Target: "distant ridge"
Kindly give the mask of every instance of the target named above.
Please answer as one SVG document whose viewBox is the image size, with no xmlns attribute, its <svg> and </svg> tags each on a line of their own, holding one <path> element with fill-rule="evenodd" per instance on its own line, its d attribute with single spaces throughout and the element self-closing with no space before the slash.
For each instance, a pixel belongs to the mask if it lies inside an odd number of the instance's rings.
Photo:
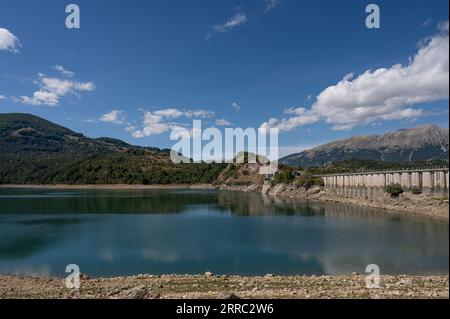
<svg viewBox="0 0 450 319">
<path fill-rule="evenodd" d="M 407 162 L 422 161 L 441 160 L 448 161 L 449 157 L 449 129 L 444 128 L 433 125 L 426 125 L 408 129 L 402 129 L 394 132 L 390 132 L 383 135 L 362 136 L 358 136 L 325 144 L 303 152 L 292 154 L 281 159 L 280 163 L 298 167 L 304 167 L 323 166 L 338 162 L 349 160 L 370 160 L 388 162 Z"/>
</svg>

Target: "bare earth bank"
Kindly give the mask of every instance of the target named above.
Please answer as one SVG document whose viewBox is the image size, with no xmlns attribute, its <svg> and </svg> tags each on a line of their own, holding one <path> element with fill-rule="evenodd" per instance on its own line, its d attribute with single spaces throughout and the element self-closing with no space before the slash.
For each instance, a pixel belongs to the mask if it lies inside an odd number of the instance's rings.
<svg viewBox="0 0 450 319">
<path fill-rule="evenodd" d="M 143 275 L 128 277 L 90 279 L 83 275 L 80 289 L 66 289 L 63 278 L 37 278 L 14 276 L 0 276 L 0 299 L 7 298 L 35 298 L 64 299 L 68 298 L 109 299 L 121 298 L 130 299 L 230 299 L 236 296 L 245 299 L 287 299 L 368 298 L 384 299 L 399 298 L 449 298 L 449 276 L 381 276 L 381 288 L 366 289 L 365 277 L 360 275 L 338 276 L 278 276 L 268 275 L 261 277 L 219 276 L 209 274 L 196 276 L 188 275 L 169 275 L 165 276 Z"/>
</svg>

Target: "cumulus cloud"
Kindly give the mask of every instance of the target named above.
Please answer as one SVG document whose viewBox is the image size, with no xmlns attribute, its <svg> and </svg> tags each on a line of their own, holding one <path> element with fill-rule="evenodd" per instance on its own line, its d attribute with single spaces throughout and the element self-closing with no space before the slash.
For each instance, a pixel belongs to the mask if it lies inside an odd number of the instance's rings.
<svg viewBox="0 0 450 319">
<path fill-rule="evenodd" d="M 60 65 L 56 65 L 52 67 L 52 68 L 60 73 L 64 76 L 68 77 L 72 77 L 76 74 L 74 72 L 67 70 L 62 66 Z"/>
<path fill-rule="evenodd" d="M 3 100 L 7 99 L 6 98 L 4 95 L 0 95 L 0 101 Z"/>
<path fill-rule="evenodd" d="M 337 84 L 329 87 L 319 94 L 317 101 L 313 106 L 312 110 L 326 119 L 327 122 L 335 125 L 335 129 L 348 129 L 360 124 L 365 124 L 373 122 L 379 119 L 410 119 L 422 115 L 424 110 L 411 108 L 412 105 L 439 100 L 447 99 L 449 95 L 449 45 L 448 22 L 439 25 L 440 34 L 423 41 L 416 55 L 410 61 L 408 65 L 397 64 L 389 68 L 383 68 L 372 71 L 368 70 L 354 79 L 350 74 Z"/>
<path fill-rule="evenodd" d="M 292 116 L 290 117 L 284 118 L 280 120 L 275 118 L 268 119 L 270 120 L 261 124 L 261 128 L 264 129 L 273 128 L 277 128 L 281 131 L 290 131 L 298 127 L 306 125 L 315 123 L 320 119 L 319 115 L 305 108 L 292 108 L 285 110 L 285 114 Z"/>
<path fill-rule="evenodd" d="M 154 111 L 145 111 L 143 119 L 142 128 L 138 129 L 134 125 L 130 125 L 125 129 L 130 132 L 133 137 L 140 138 L 161 134 L 170 131 L 174 131 L 184 132 L 186 131 L 181 123 L 173 122 L 173 120 L 183 117 L 186 118 L 208 118 L 214 116 L 214 112 L 206 110 L 187 110 L 175 108 L 168 108 Z"/>
<path fill-rule="evenodd" d="M 230 126 L 231 124 L 228 120 L 224 119 L 217 119 L 215 123 L 218 126 Z"/>
<path fill-rule="evenodd" d="M 449 30 L 449 22 L 448 20 L 446 21 L 442 21 L 438 23 L 438 30 L 443 33 L 447 33 L 447 37 L 448 36 Z"/>
<path fill-rule="evenodd" d="M 41 105 L 54 106 L 58 105 L 61 98 L 69 94 L 73 94 L 76 95 L 82 92 L 86 92 L 95 90 L 95 84 L 92 82 L 81 82 L 53 77 L 49 77 L 43 74 L 39 74 L 38 80 L 34 82 L 39 88 L 39 90 L 35 91 L 32 96 L 21 96 L 19 101 L 25 104 L 37 106 Z"/>
<path fill-rule="evenodd" d="M 132 131 L 132 136 L 136 138 L 142 138 L 147 136 L 158 135 L 162 133 L 167 132 L 170 128 L 170 124 L 163 122 L 164 117 L 151 112 L 147 111 L 144 113 L 143 124 L 143 128 L 140 130 L 136 130 Z"/>
<path fill-rule="evenodd" d="M 183 114 L 185 117 L 192 118 L 210 118 L 214 116 L 215 114 L 214 112 L 206 110 L 188 110 L 183 113 Z"/>
<path fill-rule="evenodd" d="M 413 108 L 417 104 L 446 99 L 449 97 L 449 25 L 447 21 L 439 24 L 439 33 L 422 41 L 415 56 L 411 58 L 407 65 L 397 64 L 389 68 L 382 68 L 375 70 L 369 70 L 356 77 L 352 74 L 348 74 L 338 83 L 327 88 L 321 92 L 310 110 L 304 108 L 288 109 L 285 113 L 294 116 L 282 120 L 272 119 L 262 125 L 266 127 L 276 126 L 283 130 L 291 130 L 299 126 L 316 122 L 322 119 L 333 126 L 334 130 L 349 130 L 357 125 L 368 124 L 381 120 L 410 120 L 415 119 L 428 113 L 421 108 Z"/>
<path fill-rule="evenodd" d="M 122 114 L 123 112 L 119 110 L 113 110 L 109 112 L 104 114 L 99 117 L 99 121 L 116 124 L 123 124 Z"/>
<path fill-rule="evenodd" d="M 180 126 L 173 126 L 172 128 L 171 126 L 170 139 L 173 140 L 177 140 L 181 138 L 185 139 L 188 138 L 192 138 L 195 136 L 199 137 L 200 135 L 201 137 L 201 131 L 197 128 L 188 129 L 184 127 Z"/>
<path fill-rule="evenodd" d="M 214 33 L 224 33 L 234 28 L 242 26 L 246 24 L 248 20 L 248 18 L 246 14 L 242 12 L 237 12 L 236 14 L 223 24 L 217 24 L 213 26 L 212 31 L 208 32 L 208 33 L 205 38 L 205 40 L 207 40 L 212 37 Z"/>
<path fill-rule="evenodd" d="M 278 6 L 281 2 L 281 0 L 265 0 L 265 5 L 264 12 L 267 13 L 269 12 Z"/>
<path fill-rule="evenodd" d="M 12 52 L 18 52 L 18 50 L 21 46 L 19 39 L 12 33 L 7 29 L 3 28 L 0 28 L 0 50 L 4 50 Z"/>
<path fill-rule="evenodd" d="M 170 118 L 178 118 L 182 116 L 183 116 L 184 113 L 181 111 L 175 108 L 167 108 L 169 109 L 164 109 L 155 111 L 152 113 L 156 116 Z"/>
</svg>

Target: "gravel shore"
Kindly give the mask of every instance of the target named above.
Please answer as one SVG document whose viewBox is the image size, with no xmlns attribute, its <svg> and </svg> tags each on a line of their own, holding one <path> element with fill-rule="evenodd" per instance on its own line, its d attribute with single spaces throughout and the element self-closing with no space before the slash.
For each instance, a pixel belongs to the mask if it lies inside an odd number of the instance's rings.
<svg viewBox="0 0 450 319">
<path fill-rule="evenodd" d="M 111 278 L 99 278 L 91 279 L 86 276 L 82 276 L 80 289 L 66 289 L 63 278 L 38 278 L 15 276 L 0 276 L 0 298 L 76 299 L 80 298 L 99 299 L 114 299 L 118 298 L 133 299 L 230 299 L 234 298 L 253 299 L 259 298 L 264 299 L 278 298 L 283 299 L 317 299 L 340 298 L 350 299 L 357 298 L 391 299 L 400 298 L 416 299 L 431 298 L 449 299 L 449 276 L 381 276 L 381 288 L 373 289 L 366 288 L 365 277 L 359 274 L 344 276 L 279 276 L 267 275 L 262 277 L 218 276 L 208 273 L 204 275 L 193 276 L 189 275 L 169 275 L 165 276 L 145 275 Z"/>
</svg>

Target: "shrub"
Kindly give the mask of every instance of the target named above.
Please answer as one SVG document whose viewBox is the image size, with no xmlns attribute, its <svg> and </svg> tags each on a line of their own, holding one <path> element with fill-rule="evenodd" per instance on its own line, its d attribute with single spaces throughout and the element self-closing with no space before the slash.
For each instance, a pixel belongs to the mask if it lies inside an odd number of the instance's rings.
<svg viewBox="0 0 450 319">
<path fill-rule="evenodd" d="M 404 192 L 400 184 L 391 184 L 386 187 L 386 192 L 392 196 L 393 197 L 397 197 L 403 193 Z"/>
<path fill-rule="evenodd" d="M 414 187 L 412 188 L 411 189 L 411 193 L 415 195 L 420 195 L 422 193 L 418 187 Z"/>
<path fill-rule="evenodd" d="M 293 169 L 291 168 L 287 168 L 287 169 L 276 174 L 273 180 L 273 184 L 282 184 L 280 183 L 286 184 L 292 182 L 294 179 L 293 173 Z"/>
<path fill-rule="evenodd" d="M 230 164 L 227 168 L 226 172 L 224 174 L 224 178 L 227 179 L 234 176 L 238 169 L 238 167 L 234 164 Z"/>
<path fill-rule="evenodd" d="M 297 179 L 296 184 L 301 187 L 306 187 L 304 188 L 309 189 L 314 186 L 319 186 L 323 187 L 324 186 L 324 182 L 322 178 L 318 177 L 314 177 L 313 175 L 309 174 L 304 174 Z"/>
</svg>

